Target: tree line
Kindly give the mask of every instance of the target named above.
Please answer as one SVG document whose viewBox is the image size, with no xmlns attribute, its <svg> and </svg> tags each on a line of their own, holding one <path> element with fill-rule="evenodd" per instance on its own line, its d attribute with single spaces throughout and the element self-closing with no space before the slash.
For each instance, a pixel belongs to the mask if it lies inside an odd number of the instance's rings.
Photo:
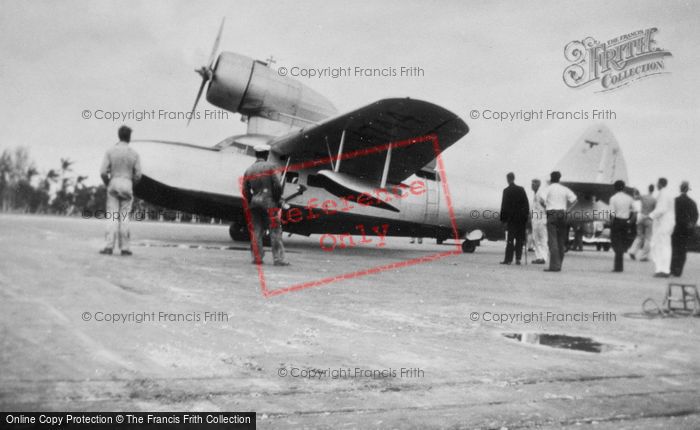
<svg viewBox="0 0 700 430">
<path fill-rule="evenodd" d="M 106 198 L 106 187 L 102 184 L 96 186 L 86 185 L 87 176 L 78 174 L 72 170 L 74 162 L 68 158 L 61 158 L 57 166 L 44 172 L 38 170 L 26 147 L 20 146 L 12 149 L 5 149 L 0 156 L 0 195 L 2 212 L 80 216 L 84 211 L 91 213 L 105 210 Z M 134 210 L 147 214 L 162 214 L 161 220 L 212 222 L 217 220 L 176 211 L 170 211 L 136 198 L 133 205 Z"/>
</svg>

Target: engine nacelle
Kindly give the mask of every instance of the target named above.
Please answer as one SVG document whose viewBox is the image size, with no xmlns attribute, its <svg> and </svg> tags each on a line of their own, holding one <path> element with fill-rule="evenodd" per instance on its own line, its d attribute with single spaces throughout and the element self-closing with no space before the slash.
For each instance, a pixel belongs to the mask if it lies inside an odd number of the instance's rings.
<svg viewBox="0 0 700 430">
<path fill-rule="evenodd" d="M 279 75 L 277 70 L 272 69 L 264 63 L 235 53 L 222 52 L 217 60 L 206 96 L 207 100 L 212 104 L 226 110 L 248 116 L 258 116 L 283 123 L 304 126 L 304 122 L 318 122 L 337 113 L 335 107 L 324 97 L 297 81 L 288 77 Z"/>
</svg>

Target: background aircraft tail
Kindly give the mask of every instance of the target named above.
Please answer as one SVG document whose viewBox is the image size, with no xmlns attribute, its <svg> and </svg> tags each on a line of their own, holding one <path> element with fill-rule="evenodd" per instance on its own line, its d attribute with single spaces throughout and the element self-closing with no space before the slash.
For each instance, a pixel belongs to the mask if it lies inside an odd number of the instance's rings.
<svg viewBox="0 0 700 430">
<path fill-rule="evenodd" d="M 556 165 L 554 169 L 562 172 L 562 182 L 578 194 L 593 196 L 607 202 L 614 192 L 612 185 L 616 180 L 628 181 L 627 167 L 619 144 L 614 136 L 607 126 L 600 124 L 591 127 L 581 136 L 567 153 Z"/>
</svg>

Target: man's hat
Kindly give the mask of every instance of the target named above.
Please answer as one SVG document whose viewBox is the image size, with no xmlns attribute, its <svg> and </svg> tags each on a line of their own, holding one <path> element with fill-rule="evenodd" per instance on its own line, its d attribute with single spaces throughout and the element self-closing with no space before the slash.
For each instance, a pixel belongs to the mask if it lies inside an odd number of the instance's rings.
<svg viewBox="0 0 700 430">
<path fill-rule="evenodd" d="M 265 144 L 259 144 L 254 146 L 254 150 L 256 153 L 261 152 L 269 152 L 271 148 L 269 145 Z"/>
</svg>

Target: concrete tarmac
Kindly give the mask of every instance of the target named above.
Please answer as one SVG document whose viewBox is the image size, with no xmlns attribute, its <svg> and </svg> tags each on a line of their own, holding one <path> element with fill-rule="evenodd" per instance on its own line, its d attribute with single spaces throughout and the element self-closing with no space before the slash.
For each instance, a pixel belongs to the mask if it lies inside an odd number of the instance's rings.
<svg viewBox="0 0 700 430">
<path fill-rule="evenodd" d="M 650 297 L 660 304 L 668 282 L 699 283 L 700 255 L 690 254 L 682 279 L 654 279 L 652 264 L 625 260 L 625 273 L 611 273 L 613 252 L 597 252 L 592 248 L 566 256 L 562 273 L 544 273 L 541 266 L 501 266 L 503 243 L 486 242 L 473 254 L 462 254 L 270 297 L 262 295 L 257 267 L 252 264 L 247 245 L 230 242 L 227 226 L 132 221 L 133 257 L 98 255 L 107 220 L 0 214 L 0 409 L 7 411 L 68 410 L 105 411 L 257 411 L 258 428 L 597 428 L 700 428 L 700 317 L 646 318 L 641 312 L 642 301 Z M 390 238 L 382 249 L 372 243 L 326 252 L 319 245 L 319 237 L 285 237 L 291 267 L 273 267 L 269 252 L 263 274 L 270 290 L 427 256 L 453 249 L 426 238 L 424 245 L 409 244 L 407 238 Z M 532 344 L 537 334 L 585 337 L 599 343 L 597 353 Z"/>
</svg>

